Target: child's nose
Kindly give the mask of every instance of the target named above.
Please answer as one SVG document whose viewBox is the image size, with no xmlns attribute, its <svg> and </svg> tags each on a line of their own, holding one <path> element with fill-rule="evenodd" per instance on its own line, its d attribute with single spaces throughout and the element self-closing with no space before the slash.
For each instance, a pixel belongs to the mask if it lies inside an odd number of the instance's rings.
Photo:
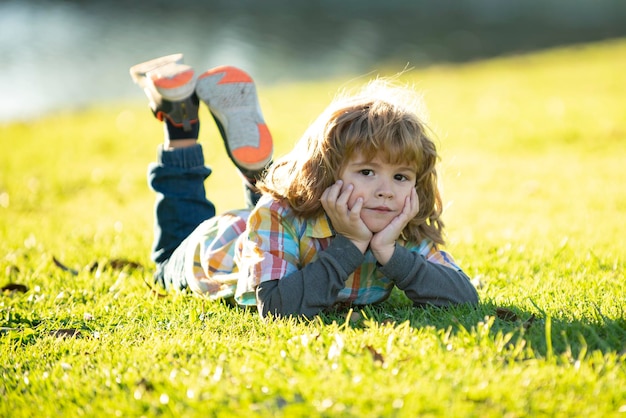
<svg viewBox="0 0 626 418">
<path fill-rule="evenodd" d="M 391 185 L 387 182 L 381 182 L 377 191 L 377 197 L 384 198 L 389 198 L 393 197 L 393 191 Z"/>
</svg>

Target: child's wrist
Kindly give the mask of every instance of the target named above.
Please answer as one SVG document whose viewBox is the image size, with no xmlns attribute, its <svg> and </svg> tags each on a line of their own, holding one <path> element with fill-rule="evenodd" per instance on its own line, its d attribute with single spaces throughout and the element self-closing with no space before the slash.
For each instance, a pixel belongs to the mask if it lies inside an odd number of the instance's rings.
<svg viewBox="0 0 626 418">
<path fill-rule="evenodd" d="M 357 249 L 363 254 L 366 252 L 369 246 L 369 242 L 365 242 L 348 238 Z"/>
<path fill-rule="evenodd" d="M 383 248 L 372 248 L 372 252 L 377 261 L 381 265 L 385 265 L 392 257 L 394 253 L 396 242 L 390 245 Z"/>
</svg>

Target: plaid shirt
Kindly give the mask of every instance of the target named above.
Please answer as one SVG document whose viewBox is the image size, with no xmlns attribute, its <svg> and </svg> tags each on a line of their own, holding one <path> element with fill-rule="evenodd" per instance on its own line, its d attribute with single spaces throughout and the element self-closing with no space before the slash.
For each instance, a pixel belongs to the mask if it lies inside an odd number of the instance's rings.
<svg viewBox="0 0 626 418">
<path fill-rule="evenodd" d="M 230 212 L 207 221 L 209 226 L 196 242 L 194 257 L 193 277 L 196 283 L 189 285 L 193 290 L 211 298 L 235 296 L 236 301 L 243 305 L 256 305 L 255 289 L 262 282 L 281 279 L 298 270 L 317 259 L 319 253 L 327 248 L 335 234 L 326 215 L 311 219 L 298 218 L 288 205 L 264 196 L 253 211 L 238 211 Z M 377 267 L 377 261 L 369 249 L 362 264 L 347 279 L 345 288 L 339 292 L 337 302 L 348 302 L 360 305 L 378 302 L 388 297 L 394 285 L 392 281 L 384 276 Z M 428 261 L 460 270 L 450 255 L 440 250 L 428 239 L 418 244 L 408 243 L 399 243 L 411 251 L 423 255 Z"/>
</svg>

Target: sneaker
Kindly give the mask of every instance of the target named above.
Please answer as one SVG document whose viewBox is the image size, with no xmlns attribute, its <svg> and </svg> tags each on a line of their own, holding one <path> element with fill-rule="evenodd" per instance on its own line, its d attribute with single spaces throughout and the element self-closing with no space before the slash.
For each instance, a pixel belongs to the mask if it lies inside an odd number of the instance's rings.
<svg viewBox="0 0 626 418">
<path fill-rule="evenodd" d="M 255 179 L 266 167 L 272 159 L 273 149 L 273 140 L 262 115 L 254 82 L 250 76 L 240 69 L 229 66 L 222 66 L 207 71 L 198 77 L 195 90 L 197 95 L 208 107 L 218 126 L 228 153 L 231 159 L 246 178 Z"/>
<path fill-rule="evenodd" d="M 150 102 L 150 106 L 155 116 L 162 121 L 167 118 L 170 123 L 177 127 L 181 127 L 186 131 L 191 131 L 191 125 L 198 122 L 198 109 L 199 101 L 195 93 L 196 78 L 194 70 L 189 66 L 181 63 L 183 54 L 175 54 L 135 65 L 130 70 L 131 76 L 137 85 L 143 88 Z"/>
<path fill-rule="evenodd" d="M 183 64 L 183 54 L 178 53 L 161 57 L 137 64 L 130 68 L 130 74 L 133 82 L 139 85 L 142 89 L 146 87 L 147 74 L 151 71 L 171 63 Z"/>
</svg>

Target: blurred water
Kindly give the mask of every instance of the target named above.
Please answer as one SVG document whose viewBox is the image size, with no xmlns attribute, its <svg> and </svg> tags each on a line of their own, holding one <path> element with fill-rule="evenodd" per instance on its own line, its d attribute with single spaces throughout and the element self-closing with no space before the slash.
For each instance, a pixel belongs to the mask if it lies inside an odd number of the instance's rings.
<svg viewBox="0 0 626 418">
<path fill-rule="evenodd" d="M 142 93 L 130 80 L 127 68 L 138 62 L 174 52 L 184 52 L 186 61 L 200 71 L 217 65 L 230 64 L 243 67 L 261 82 L 270 83 L 299 79 L 315 79 L 344 74 L 357 75 L 380 69 L 387 64 L 400 71 L 406 66 L 419 66 L 433 62 L 466 60 L 543 47 L 626 35 L 626 2 L 619 0 L 512 0 L 505 2 L 494 0 L 466 0 L 455 3 L 427 1 L 318 0 L 297 5 L 286 0 L 187 1 L 182 3 L 164 1 L 140 2 L 114 1 L 84 2 L 23 1 L 0 1 L 0 121 L 31 118 L 54 109 L 85 106 L 95 102 L 142 97 Z"/>
</svg>

